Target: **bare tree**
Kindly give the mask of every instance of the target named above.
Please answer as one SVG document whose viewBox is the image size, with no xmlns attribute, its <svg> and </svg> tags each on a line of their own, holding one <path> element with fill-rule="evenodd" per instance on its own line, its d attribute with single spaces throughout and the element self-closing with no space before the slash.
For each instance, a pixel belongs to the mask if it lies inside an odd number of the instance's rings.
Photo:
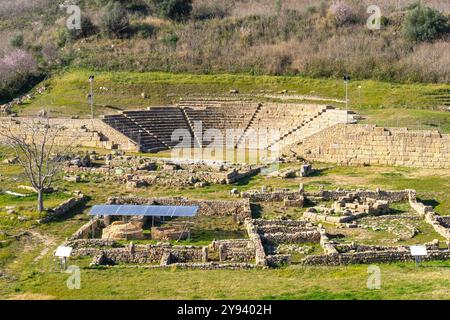
<svg viewBox="0 0 450 320">
<path fill-rule="evenodd" d="M 75 145 L 77 138 L 76 132 L 69 134 L 63 134 L 68 129 L 60 122 L 50 120 L 45 113 L 41 113 L 39 117 L 16 120 L 13 118 L 3 118 L 0 122 L 0 140 L 14 150 L 18 162 L 24 171 L 25 175 L 37 193 L 38 199 L 37 210 L 41 213 L 44 209 L 43 198 L 45 190 L 49 189 L 54 181 L 55 176 L 61 169 L 64 164 L 66 156 Z"/>
</svg>

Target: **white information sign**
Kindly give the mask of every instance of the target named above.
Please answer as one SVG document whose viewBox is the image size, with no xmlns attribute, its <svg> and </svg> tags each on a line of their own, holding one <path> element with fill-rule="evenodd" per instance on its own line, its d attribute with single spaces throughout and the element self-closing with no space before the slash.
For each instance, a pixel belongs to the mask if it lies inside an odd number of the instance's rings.
<svg viewBox="0 0 450 320">
<path fill-rule="evenodd" d="M 426 256 L 428 255 L 426 246 L 410 246 L 411 255 L 417 257 Z"/>
<path fill-rule="evenodd" d="M 72 247 L 59 246 L 56 251 L 55 254 L 56 257 L 70 257 L 70 255 L 72 251 Z"/>
</svg>

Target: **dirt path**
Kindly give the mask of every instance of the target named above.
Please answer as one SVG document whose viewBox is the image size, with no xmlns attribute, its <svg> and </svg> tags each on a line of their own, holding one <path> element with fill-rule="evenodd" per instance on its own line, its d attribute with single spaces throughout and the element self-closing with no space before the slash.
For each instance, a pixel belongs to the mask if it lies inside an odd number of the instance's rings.
<svg viewBox="0 0 450 320">
<path fill-rule="evenodd" d="M 31 230 L 30 233 L 32 234 L 33 238 L 37 240 L 42 243 L 45 247 L 40 252 L 34 259 L 33 261 L 36 262 L 43 258 L 50 250 L 50 249 L 56 242 L 56 240 L 52 237 L 38 233 L 38 232 Z"/>
<path fill-rule="evenodd" d="M 17 235 L 15 237 L 17 241 L 23 241 L 24 245 L 22 253 L 26 253 L 31 251 L 38 245 L 44 245 L 44 248 L 40 252 L 33 260 L 33 262 L 36 262 L 43 258 L 50 250 L 50 249 L 57 241 L 52 237 L 45 235 L 33 230 L 28 230 Z M 12 262 L 16 264 L 16 261 Z"/>
</svg>

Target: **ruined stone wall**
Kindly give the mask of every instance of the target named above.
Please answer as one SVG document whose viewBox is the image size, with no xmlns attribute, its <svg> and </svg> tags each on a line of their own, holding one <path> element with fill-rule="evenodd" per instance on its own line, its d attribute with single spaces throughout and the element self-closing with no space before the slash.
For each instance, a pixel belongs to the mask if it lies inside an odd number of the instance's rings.
<svg viewBox="0 0 450 320">
<path fill-rule="evenodd" d="M 250 241 L 252 241 L 254 245 L 255 249 L 255 264 L 259 266 L 267 266 L 267 262 L 266 255 L 263 244 L 262 243 L 261 238 L 258 232 L 257 227 L 254 223 L 254 220 L 250 219 L 246 219 L 245 221 L 245 225 Z"/>
<path fill-rule="evenodd" d="M 68 240 L 87 239 L 97 236 L 105 225 L 103 220 L 97 217 L 95 217 L 88 222 L 75 232 Z"/>
<path fill-rule="evenodd" d="M 327 265 L 334 266 L 344 264 L 344 265 L 351 264 L 365 264 L 380 263 L 403 262 L 412 262 L 415 260 L 409 251 L 403 251 L 394 250 L 390 251 L 368 251 L 364 252 L 348 253 L 325 255 L 317 255 L 309 256 L 302 260 L 302 264 L 309 265 Z M 428 256 L 422 258 L 423 261 L 427 261 L 440 260 L 444 261 L 450 259 L 450 251 L 446 250 L 433 250 L 428 252 Z"/>
<path fill-rule="evenodd" d="M 93 148 L 103 148 L 110 149 L 119 148 L 125 151 L 137 151 L 138 149 L 135 143 L 122 134 L 98 119 L 91 120 L 87 119 L 74 119 L 52 118 L 49 125 L 64 126 L 65 130 L 61 131 L 61 134 L 55 139 L 56 145 L 65 145 L 69 142 L 82 147 Z M 12 130 L 20 133 L 26 131 L 33 120 L 32 118 L 21 118 L 17 117 L 13 118 L 5 117 L 0 117 L 0 128 L 3 126 L 11 126 Z"/>
<path fill-rule="evenodd" d="M 307 197 L 319 197 L 325 200 L 337 200 L 341 197 L 347 196 L 350 193 L 360 198 L 370 198 L 378 200 L 384 200 L 390 203 L 395 202 L 408 201 L 410 192 L 415 196 L 415 191 L 413 190 L 390 191 L 378 190 L 374 191 L 366 190 L 323 190 L 321 191 L 307 191 L 303 194 Z"/>
<path fill-rule="evenodd" d="M 196 200 L 179 197 L 169 198 L 152 198 L 130 197 L 112 197 L 108 199 L 108 204 L 125 204 L 148 205 L 161 205 L 184 206 L 198 206 L 199 208 L 198 215 L 211 216 L 233 216 L 239 221 L 243 221 L 247 218 L 251 218 L 251 212 L 250 203 L 247 199 L 234 201 L 216 200 Z"/>
<path fill-rule="evenodd" d="M 242 198 L 247 198 L 254 202 L 280 202 L 286 199 L 303 199 L 303 193 L 299 191 L 285 190 L 276 190 L 272 192 L 255 191 L 251 191 L 243 192 L 241 195 Z"/>
<path fill-rule="evenodd" d="M 360 218 L 367 215 L 366 213 L 356 213 L 352 215 L 348 216 L 335 216 L 324 214 L 316 213 L 308 211 L 305 211 L 302 217 L 309 221 L 320 222 L 327 222 L 336 224 L 343 223 L 347 223 Z"/>
<path fill-rule="evenodd" d="M 308 138 L 300 145 L 290 147 L 293 151 L 310 161 L 331 162 L 343 165 L 388 165 L 414 167 L 450 168 L 450 134 L 441 134 L 437 131 L 411 131 L 404 128 L 385 128 L 367 125 L 354 124 L 350 125 L 340 124 L 324 130 Z"/>
<path fill-rule="evenodd" d="M 225 261 L 240 262 L 252 262 L 255 258 L 255 247 L 254 243 L 250 240 L 240 239 L 233 239 L 231 240 L 217 240 L 212 242 L 212 247 L 219 252 L 219 257 L 221 262 Z"/>
<path fill-rule="evenodd" d="M 203 247 L 189 246 L 173 246 L 169 244 L 165 244 L 161 245 L 139 245 L 131 247 L 115 248 L 108 248 L 84 247 L 75 249 L 71 252 L 73 257 L 88 256 L 94 257 L 101 256 L 103 261 L 115 264 L 119 263 L 138 264 L 149 264 L 160 263 L 166 253 L 171 256 L 171 261 L 180 263 L 199 262 L 203 262 Z"/>
<path fill-rule="evenodd" d="M 65 201 L 56 207 L 48 211 L 47 216 L 40 220 L 41 223 L 47 223 L 56 220 L 60 218 L 66 214 L 71 210 L 85 201 L 86 201 L 86 197 L 82 194 L 80 194 Z"/>
<path fill-rule="evenodd" d="M 319 243 L 321 236 L 318 228 L 305 221 L 285 220 L 287 221 L 279 220 L 267 220 L 257 219 L 252 222 L 257 226 L 257 231 L 260 235 L 263 242 L 266 243 L 301 243 L 306 242 Z"/>
</svg>

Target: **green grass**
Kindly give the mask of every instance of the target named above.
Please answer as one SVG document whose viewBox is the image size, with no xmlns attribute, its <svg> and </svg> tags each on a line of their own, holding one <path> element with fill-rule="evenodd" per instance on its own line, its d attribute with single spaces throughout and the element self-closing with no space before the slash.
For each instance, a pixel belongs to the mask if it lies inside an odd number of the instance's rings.
<svg viewBox="0 0 450 320">
<path fill-rule="evenodd" d="M 65 286 L 69 275 L 56 271 L 55 265 L 52 271 L 39 271 L 31 267 L 18 283 L 5 283 L 0 290 L 0 296 L 8 298 L 18 298 L 23 297 L 39 299 L 263 299 L 267 300 L 280 299 L 305 299 L 309 300 L 322 299 L 449 299 L 450 280 L 445 275 L 449 272 L 450 264 L 446 262 L 425 263 L 419 268 L 415 268 L 413 264 L 381 264 L 381 290 L 369 290 L 366 285 L 368 277 L 366 266 L 316 267 L 292 267 L 276 270 L 221 271 L 177 270 L 151 270 L 138 268 L 86 269 L 87 260 L 70 262 L 81 267 L 81 290 L 70 290 Z"/>
<path fill-rule="evenodd" d="M 45 107 L 55 116 L 77 116 L 87 117 L 90 113 L 86 98 L 89 88 L 88 78 L 90 74 L 95 74 L 95 115 L 115 112 L 119 109 L 134 109 L 157 105 L 176 104 L 181 97 L 228 94 L 230 89 L 237 88 L 243 94 L 252 94 L 257 101 L 263 100 L 261 91 L 276 93 L 285 90 L 292 94 L 312 95 L 330 99 L 343 99 L 344 91 L 342 81 L 333 79 L 315 79 L 291 76 L 257 76 L 238 74 L 197 75 L 154 72 L 141 73 L 137 72 L 93 72 L 83 69 L 74 69 L 53 77 L 38 86 L 45 84 L 48 90 L 31 102 L 15 108 L 19 113 L 26 115 L 34 114 Z M 406 126 L 428 128 L 439 126 L 444 132 L 449 132 L 449 113 L 434 110 L 440 103 L 434 94 L 443 90 L 448 90 L 450 85 L 436 84 L 397 84 L 368 80 L 351 82 L 350 89 L 350 109 L 357 111 L 367 118 L 366 122 L 392 126 Z M 141 97 L 143 91 L 147 96 L 146 100 Z M 344 105 L 328 101 L 340 107 Z M 358 86 L 363 86 L 359 95 Z M 106 86 L 107 91 L 98 89 Z"/>
<path fill-rule="evenodd" d="M 63 220 L 43 225 L 33 224 L 10 224 L 5 220 L 0 220 L 0 230 L 7 230 L 9 234 L 15 234 L 31 228 L 35 231 L 53 239 L 54 243 L 41 260 L 33 261 L 45 247 L 42 243 L 35 243 L 31 248 L 23 241 L 9 240 L 0 247 L 0 268 L 16 280 L 0 279 L 0 298 L 110 299 L 213 299 L 217 298 L 232 299 L 419 299 L 445 299 L 450 297 L 448 274 L 450 266 L 449 262 L 439 263 L 426 263 L 423 268 L 416 269 L 412 264 L 397 264 L 382 265 L 382 291 L 366 290 L 367 266 L 341 266 L 334 268 L 293 266 L 277 270 L 222 271 L 174 270 L 154 270 L 130 268 L 88 269 L 90 259 L 71 260 L 71 264 L 78 265 L 82 268 L 82 290 L 69 290 L 64 286 L 69 275 L 58 272 L 58 266 L 51 252 L 88 220 L 87 212 L 92 205 L 106 202 L 108 196 L 131 195 L 150 197 L 182 195 L 189 198 L 204 199 L 230 199 L 229 192 L 233 187 L 241 190 L 258 189 L 262 186 L 271 186 L 275 188 L 298 188 L 299 183 L 304 183 L 307 190 L 317 190 L 321 184 L 328 189 L 378 188 L 398 190 L 408 188 L 417 188 L 419 198 L 433 205 L 438 213 L 450 215 L 450 174 L 447 170 L 414 168 L 366 167 L 341 167 L 325 164 L 314 164 L 315 168 L 322 169 L 313 177 L 285 179 L 256 176 L 233 185 L 214 185 L 203 188 L 175 188 L 155 186 L 130 191 L 116 182 L 108 182 L 108 188 L 103 181 L 94 182 L 71 183 L 57 179 L 55 185 L 60 190 L 79 190 L 91 197 L 85 207 L 78 208 Z M 243 237 L 242 228 L 235 224 L 226 225 L 227 221 L 213 221 L 206 219 L 200 222 L 202 226 L 191 244 L 206 245 L 213 238 Z M 2 188 L 13 188 L 26 182 L 18 165 L 0 165 Z M 420 227 L 422 233 L 410 243 L 427 242 L 437 237 L 427 225 Z M 275 205 L 262 212 L 265 217 L 276 217 L 281 206 Z M 388 234 L 374 233 L 375 239 L 390 238 Z M 33 210 L 35 203 L 31 201 L 20 205 Z M 292 209 L 285 212 L 296 217 L 302 214 Z M 407 207 L 400 203 L 395 209 L 407 211 Z M 221 224 L 222 234 L 216 230 L 216 223 Z M 55 201 L 61 201 L 55 193 Z"/>
</svg>

